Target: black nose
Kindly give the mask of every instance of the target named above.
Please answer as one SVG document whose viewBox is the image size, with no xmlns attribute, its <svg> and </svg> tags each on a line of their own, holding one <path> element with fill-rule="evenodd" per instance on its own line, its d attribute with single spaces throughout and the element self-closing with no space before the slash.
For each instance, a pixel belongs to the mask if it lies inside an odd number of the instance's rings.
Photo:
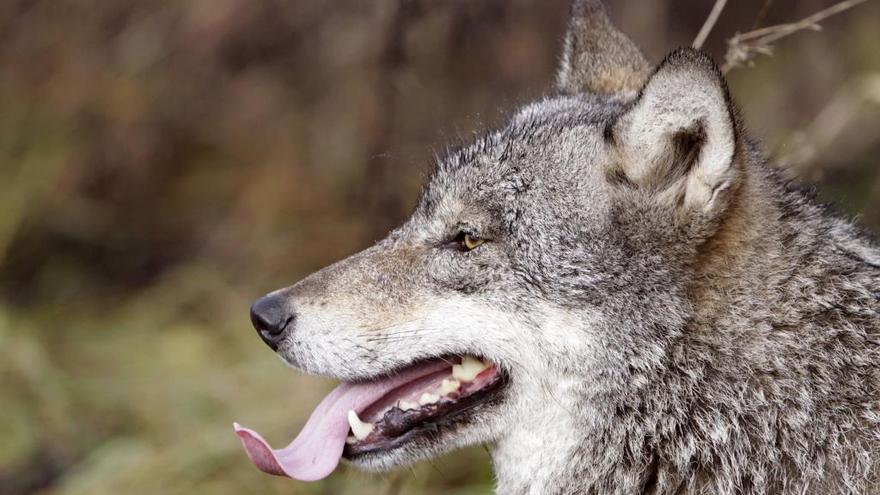
<svg viewBox="0 0 880 495">
<path fill-rule="evenodd" d="M 270 294 L 262 297 L 255 302 L 250 309 L 250 313 L 252 324 L 263 341 L 273 350 L 277 350 L 279 342 L 284 338 L 284 334 L 295 318 L 295 313 L 287 308 L 287 298 L 277 295 Z"/>
</svg>

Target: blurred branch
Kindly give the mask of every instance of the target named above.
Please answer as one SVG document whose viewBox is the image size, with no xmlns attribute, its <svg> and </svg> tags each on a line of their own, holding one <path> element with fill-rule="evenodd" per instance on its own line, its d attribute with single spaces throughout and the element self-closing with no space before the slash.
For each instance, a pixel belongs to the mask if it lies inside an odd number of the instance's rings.
<svg viewBox="0 0 880 495">
<path fill-rule="evenodd" d="M 749 64 L 757 54 L 772 55 L 772 43 L 797 32 L 804 30 L 821 30 L 820 22 L 826 19 L 863 3 L 868 0 L 846 0 L 796 22 L 776 25 L 750 31 L 746 33 L 738 33 L 728 40 L 728 49 L 722 69 L 725 73 L 734 68 Z"/>
<path fill-rule="evenodd" d="M 843 133 L 847 126 L 864 108 L 864 103 L 874 103 L 880 105 L 880 73 L 874 73 L 851 82 L 841 87 L 835 95 L 816 116 L 806 129 L 795 134 L 794 145 L 790 146 L 791 152 L 780 156 L 777 163 L 782 167 L 791 169 L 801 176 L 816 179 L 815 175 L 819 172 L 816 159 L 821 151 L 825 149 L 839 136 Z"/>
<path fill-rule="evenodd" d="M 0 217 L 0 267 L 4 266 L 8 249 L 20 227 L 25 221 L 28 214 L 37 209 L 50 195 L 51 189 L 56 186 L 61 177 L 65 164 L 66 143 L 61 136 L 54 136 L 48 133 L 40 143 L 43 149 L 29 149 L 23 157 L 15 157 L 0 155 L 0 162 L 20 163 L 18 167 L 0 172 L 0 209 L 3 213 Z"/>
<path fill-rule="evenodd" d="M 880 174 L 878 174 L 870 194 L 870 199 L 863 209 L 864 219 L 867 224 L 876 226 L 880 224 Z"/>
<path fill-rule="evenodd" d="M 716 0 L 714 5 L 702 27 L 694 41 L 692 46 L 695 48 L 700 49 L 704 43 L 717 21 L 721 13 L 727 2 L 727 0 Z"/>
<path fill-rule="evenodd" d="M 773 0 L 765 0 L 765 1 L 755 18 L 751 30 L 757 29 L 760 24 L 764 21 L 769 10 L 773 3 Z"/>
<path fill-rule="evenodd" d="M 365 165 L 366 173 L 370 180 L 365 182 L 360 201 L 361 207 L 372 214 L 373 218 L 382 219 L 369 234 L 368 242 L 372 242 L 384 235 L 392 223 L 398 220 L 402 213 L 402 206 L 400 198 L 396 191 L 399 184 L 392 179 L 392 159 L 387 152 L 390 147 L 397 109 L 396 100 L 398 89 L 398 80 L 407 65 L 406 36 L 412 24 L 425 14 L 425 7 L 417 0 L 397 0 L 388 19 L 384 38 L 376 65 L 376 76 L 374 84 L 374 103 L 371 116 L 370 133 L 368 139 L 368 160 Z"/>
</svg>

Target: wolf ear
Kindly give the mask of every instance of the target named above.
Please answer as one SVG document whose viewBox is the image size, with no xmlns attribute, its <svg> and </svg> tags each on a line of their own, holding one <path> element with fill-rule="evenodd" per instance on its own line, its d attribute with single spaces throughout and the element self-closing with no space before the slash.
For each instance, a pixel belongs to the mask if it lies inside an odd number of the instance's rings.
<svg viewBox="0 0 880 495">
<path fill-rule="evenodd" d="M 613 93 L 629 91 L 636 91 L 641 88 L 650 71 L 650 66 L 637 46 L 625 35 L 613 26 L 600 0 L 572 0 L 569 25 L 565 39 L 561 61 L 557 76 L 557 89 L 567 93 L 574 93 L 586 91 L 597 93 Z"/>
<path fill-rule="evenodd" d="M 737 174 L 735 159 L 737 145 L 738 123 L 725 81 L 714 62 L 702 52 L 687 48 L 670 53 L 648 80 L 636 101 L 613 123 L 606 129 L 605 137 L 616 154 L 615 165 L 608 175 L 611 182 L 622 182 L 653 191 L 675 205 L 709 211 L 719 204 L 718 198 L 733 185 Z"/>
</svg>

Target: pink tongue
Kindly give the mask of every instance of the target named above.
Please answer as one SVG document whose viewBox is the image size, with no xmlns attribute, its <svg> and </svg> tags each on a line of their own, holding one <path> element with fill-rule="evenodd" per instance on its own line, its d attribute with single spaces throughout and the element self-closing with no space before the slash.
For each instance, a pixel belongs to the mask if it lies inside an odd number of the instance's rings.
<svg viewBox="0 0 880 495">
<path fill-rule="evenodd" d="M 288 477 L 303 481 L 319 480 L 329 475 L 339 464 L 349 430 L 347 415 L 349 410 L 354 410 L 358 414 L 393 390 L 409 382 L 451 366 L 447 361 L 438 360 L 411 368 L 385 380 L 359 384 L 341 383 L 318 405 L 297 437 L 286 448 L 274 450 L 257 432 L 234 423 L 234 428 L 250 458 L 259 469 L 267 473 Z"/>
</svg>

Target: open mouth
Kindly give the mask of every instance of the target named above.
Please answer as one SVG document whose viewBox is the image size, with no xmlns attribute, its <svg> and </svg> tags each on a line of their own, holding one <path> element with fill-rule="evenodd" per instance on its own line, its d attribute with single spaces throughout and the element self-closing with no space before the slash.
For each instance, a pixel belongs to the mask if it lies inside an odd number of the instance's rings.
<svg viewBox="0 0 880 495">
<path fill-rule="evenodd" d="M 390 451 L 424 434 L 429 434 L 441 427 L 463 419 L 475 407 L 494 398 L 503 386 L 506 377 L 496 364 L 465 355 L 461 358 L 435 359 L 415 364 L 391 375 L 359 383 L 343 383 L 331 392 L 314 411 L 298 436 L 286 448 L 274 450 L 254 431 L 235 424 L 235 430 L 252 461 L 261 471 L 305 481 L 321 480 L 334 470 L 342 457 L 353 460 L 362 456 Z"/>
</svg>

